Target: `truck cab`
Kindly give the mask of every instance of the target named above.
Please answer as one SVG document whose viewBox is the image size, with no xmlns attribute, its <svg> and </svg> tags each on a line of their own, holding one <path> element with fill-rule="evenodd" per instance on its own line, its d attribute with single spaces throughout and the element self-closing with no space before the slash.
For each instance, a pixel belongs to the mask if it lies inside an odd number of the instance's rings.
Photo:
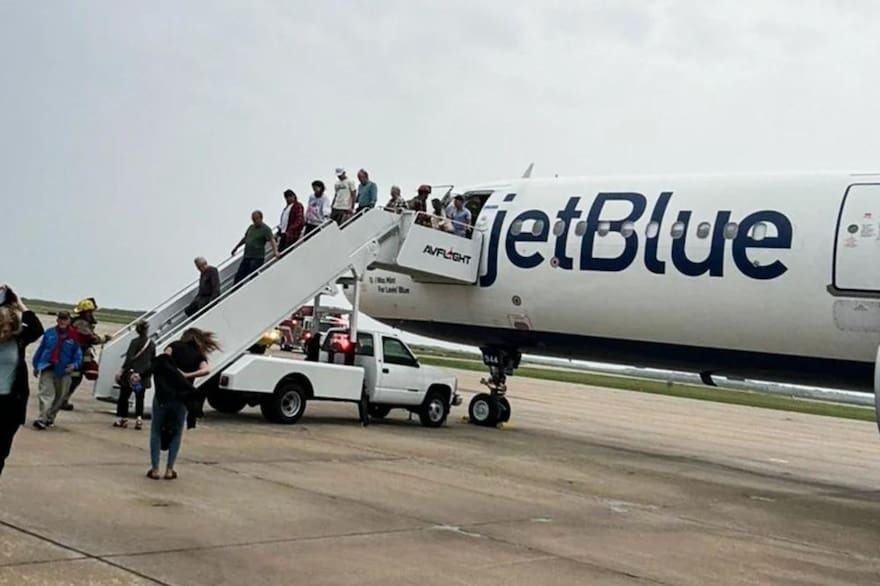
<svg viewBox="0 0 880 586">
<path fill-rule="evenodd" d="M 452 406 L 461 404 L 456 378 L 439 369 L 421 364 L 402 340 L 390 333 L 361 330 L 357 332 L 356 342 L 351 339 L 349 329 L 333 328 L 326 331 L 317 361 L 296 360 L 245 354 L 223 372 L 216 387 L 208 390 L 208 403 L 216 409 L 225 412 L 236 412 L 246 405 L 260 405 L 265 418 L 274 422 L 292 424 L 300 419 L 308 402 L 316 400 L 348 401 L 359 405 L 362 420 L 385 417 L 394 408 L 405 409 L 419 416 L 421 423 L 430 428 L 444 425 Z"/>
</svg>

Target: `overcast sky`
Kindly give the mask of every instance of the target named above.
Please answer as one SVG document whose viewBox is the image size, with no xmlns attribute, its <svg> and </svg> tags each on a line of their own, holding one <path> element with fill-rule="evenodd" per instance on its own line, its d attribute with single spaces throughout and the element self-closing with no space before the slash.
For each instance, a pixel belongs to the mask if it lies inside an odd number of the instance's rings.
<svg viewBox="0 0 880 586">
<path fill-rule="evenodd" d="M 304 196 L 313 178 L 332 180 L 334 166 L 369 169 L 384 199 L 392 182 L 410 192 L 420 182 L 461 184 L 517 176 L 534 160 L 537 175 L 880 168 L 878 2 L 870 0 L 733 0 L 497 1 L 254 2 L 0 1 L 0 168 L 3 204 L 1 277 L 27 296 L 71 301 L 93 294 L 103 306 L 150 308 L 196 276 L 190 259 L 199 254 L 220 262 L 245 230 L 251 209 L 262 208 L 274 225 L 288 186 Z"/>
</svg>

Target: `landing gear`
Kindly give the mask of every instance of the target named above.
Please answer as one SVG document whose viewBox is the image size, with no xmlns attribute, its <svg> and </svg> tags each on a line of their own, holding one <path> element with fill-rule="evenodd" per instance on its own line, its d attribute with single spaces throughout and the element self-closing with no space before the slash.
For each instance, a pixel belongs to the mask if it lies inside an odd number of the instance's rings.
<svg viewBox="0 0 880 586">
<path fill-rule="evenodd" d="M 511 416 L 511 407 L 506 395 L 506 377 L 513 374 L 514 370 L 519 366 L 521 355 L 519 351 L 510 349 L 487 347 L 481 348 L 484 363 L 489 367 L 490 376 L 480 381 L 489 388 L 489 393 L 481 393 L 473 397 L 469 405 L 469 421 L 476 425 L 491 427 L 508 421 Z"/>
</svg>

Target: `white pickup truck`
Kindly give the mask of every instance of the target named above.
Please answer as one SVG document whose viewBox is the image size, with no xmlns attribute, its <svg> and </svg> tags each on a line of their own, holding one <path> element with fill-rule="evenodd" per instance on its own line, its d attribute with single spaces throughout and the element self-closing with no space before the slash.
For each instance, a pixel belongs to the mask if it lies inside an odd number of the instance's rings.
<svg viewBox="0 0 880 586">
<path fill-rule="evenodd" d="M 384 418 L 393 408 L 402 408 L 418 415 L 422 424 L 428 427 L 443 426 L 452 406 L 461 404 L 461 398 L 457 393 L 457 379 L 437 368 L 421 365 L 403 341 L 392 334 L 360 330 L 357 334 L 357 343 L 352 349 L 348 331 L 344 329 L 331 329 L 325 333 L 318 361 L 298 360 L 245 354 L 222 372 L 216 382 L 207 389 L 207 401 L 216 410 L 227 413 L 239 412 L 246 405 L 259 406 L 265 418 L 271 422 L 293 424 L 301 418 L 308 402 L 314 400 L 345 401 L 358 403 L 361 420 L 367 424 L 370 418 Z"/>
</svg>

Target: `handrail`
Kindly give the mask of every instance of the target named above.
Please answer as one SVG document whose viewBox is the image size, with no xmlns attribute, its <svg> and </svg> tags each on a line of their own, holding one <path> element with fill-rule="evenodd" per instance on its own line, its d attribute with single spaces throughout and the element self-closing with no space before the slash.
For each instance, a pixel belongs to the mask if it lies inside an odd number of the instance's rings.
<svg viewBox="0 0 880 586">
<path fill-rule="evenodd" d="M 216 298 L 189 317 L 190 321 L 194 320 L 202 314 L 208 311 L 218 304 L 219 302 L 240 289 L 244 284 L 253 279 L 301 246 L 316 234 L 326 229 L 334 220 L 327 219 L 315 229 L 306 234 L 302 235 L 298 240 L 281 252 L 277 258 L 272 258 L 269 262 L 265 262 L 262 266 L 238 283 L 229 288 L 224 291 Z"/>
</svg>

